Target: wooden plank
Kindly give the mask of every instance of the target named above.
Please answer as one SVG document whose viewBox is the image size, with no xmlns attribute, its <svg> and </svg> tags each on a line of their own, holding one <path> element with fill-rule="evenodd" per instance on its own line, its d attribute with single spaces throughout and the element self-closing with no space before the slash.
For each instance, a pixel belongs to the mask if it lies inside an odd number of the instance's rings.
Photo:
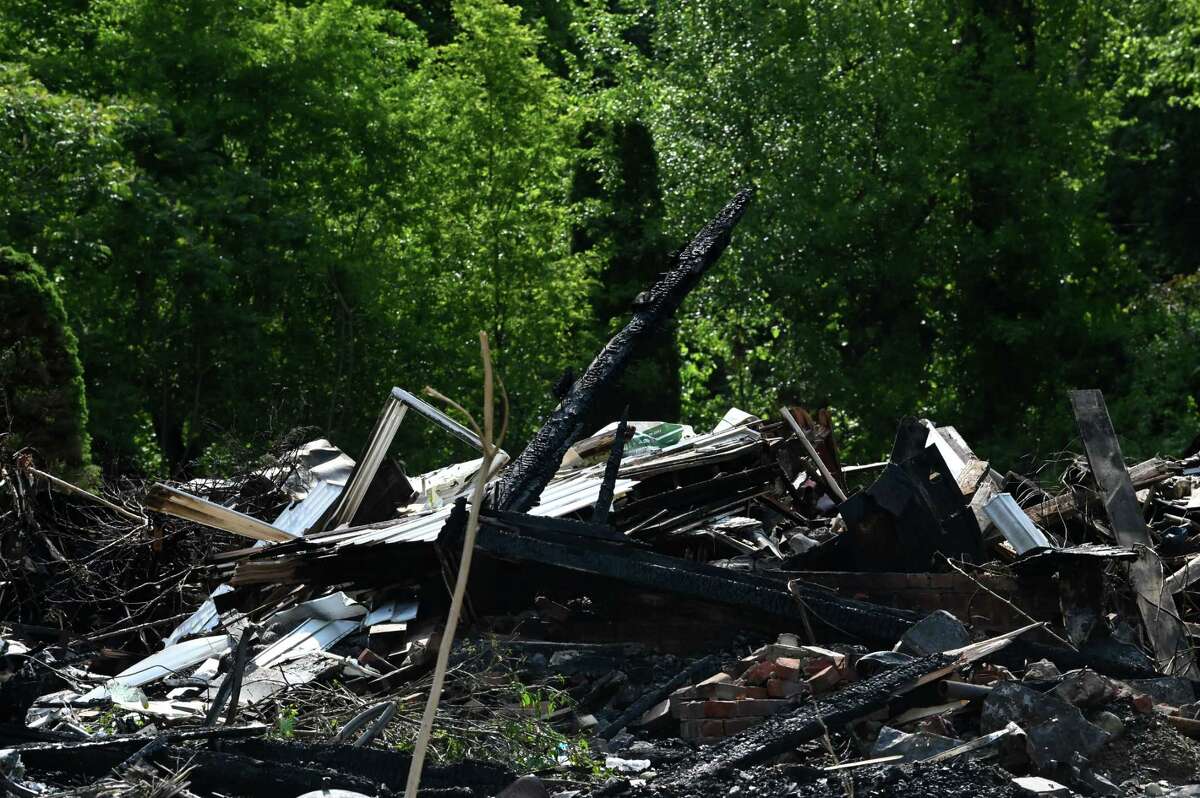
<svg viewBox="0 0 1200 798">
<path fill-rule="evenodd" d="M 157 482 L 146 497 L 145 506 L 149 509 L 256 540 L 283 542 L 294 540 L 296 536 L 255 518 Z"/>
<path fill-rule="evenodd" d="M 1057 518 L 1066 521 L 1079 515 L 1081 500 L 1084 507 L 1095 504 L 1097 498 L 1089 492 L 1077 487 L 1074 491 L 1068 491 L 1027 509 L 1027 513 L 1035 523 L 1042 524 L 1051 519 Z M 1129 477 L 1135 489 L 1141 489 L 1157 482 L 1172 473 L 1171 464 L 1160 458 L 1152 458 L 1128 468 Z"/>
<path fill-rule="evenodd" d="M 1093 475 L 1100 489 L 1105 509 L 1119 544 L 1138 549 L 1139 558 L 1130 565 L 1129 576 L 1137 596 L 1139 610 L 1159 667 L 1164 673 L 1192 678 L 1200 677 L 1186 640 L 1185 631 L 1172 595 L 1165 590 L 1161 561 L 1155 551 L 1136 498 L 1134 486 L 1124 462 L 1119 444 L 1101 392 L 1095 389 L 1070 391 L 1070 398 Z"/>
<path fill-rule="evenodd" d="M 789 409 L 785 406 L 781 410 L 782 415 L 799 439 L 805 450 L 820 472 L 827 486 L 838 500 L 840 502 L 845 502 L 847 497 L 844 491 L 819 455 L 811 442 Z"/>
</svg>

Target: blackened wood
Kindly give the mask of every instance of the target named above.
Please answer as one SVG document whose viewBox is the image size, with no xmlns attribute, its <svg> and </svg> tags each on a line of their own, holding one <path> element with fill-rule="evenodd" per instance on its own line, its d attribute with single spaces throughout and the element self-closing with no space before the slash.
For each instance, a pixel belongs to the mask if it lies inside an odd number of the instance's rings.
<svg viewBox="0 0 1200 798">
<path fill-rule="evenodd" d="M 115 770 L 119 772 L 133 766 L 167 747 L 170 742 L 166 734 L 159 734 L 145 745 L 125 760 L 119 764 Z"/>
<path fill-rule="evenodd" d="M 720 659 L 713 654 L 693 663 L 659 687 L 647 691 L 630 705 L 621 715 L 602 730 L 598 736 L 606 740 L 611 739 L 618 734 L 627 726 L 639 719 L 643 714 L 670 695 L 674 691 L 694 681 L 704 674 L 713 675 L 720 667 Z"/>
<path fill-rule="evenodd" d="M 591 520 L 593 524 L 606 524 L 615 493 L 615 485 L 625 447 L 625 442 L 628 425 L 628 407 L 626 407 L 617 426 L 614 441 L 610 451 L 603 479 Z"/>
<path fill-rule="evenodd" d="M 263 739 L 221 745 L 223 751 L 267 764 L 267 770 L 284 770 L 296 766 L 326 769 L 336 773 L 351 774 L 379 785 L 402 785 L 411 761 L 409 754 L 395 750 L 327 744 L 312 744 Z M 423 770 L 421 792 L 458 787 L 468 787 L 477 795 L 494 795 L 517 778 L 511 770 L 499 764 L 467 759 L 453 764 L 426 764 Z M 297 795 L 293 792 L 276 795 Z"/>
<path fill-rule="evenodd" d="M 851 497 L 839 507 L 850 534 L 837 537 L 832 553 L 844 558 L 828 570 L 927 572 L 934 569 L 940 555 L 975 562 L 982 561 L 984 549 L 977 521 L 938 450 L 933 446 L 920 449 L 906 461 L 889 463 L 872 487 Z M 908 451 L 915 436 L 907 434 L 903 425 L 896 450 Z M 807 569 L 816 568 L 806 561 Z"/>
<path fill-rule="evenodd" d="M 48 760 L 69 758 L 77 754 L 81 755 L 98 750 L 111 751 L 110 763 L 102 769 L 107 769 L 117 764 L 146 745 L 147 737 L 141 734 L 123 734 L 97 739 L 92 738 L 66 741 L 44 741 L 14 744 L 5 740 L 5 747 L 17 751 L 27 761 L 41 756 Z M 249 724 L 241 726 L 227 726 L 211 728 L 201 727 L 190 727 L 169 730 L 160 735 L 170 743 L 177 743 L 200 740 L 230 739 L 261 736 L 271 730 L 265 724 Z M 68 772 L 82 772 L 74 769 Z"/>
<path fill-rule="evenodd" d="M 230 725 L 234 723 L 238 714 L 244 675 L 246 669 L 250 646 L 253 642 L 256 629 L 252 626 L 247 626 L 243 630 L 238 642 L 233 669 L 231 674 L 232 684 L 229 695 L 229 704 L 225 719 L 225 724 Z"/>
<path fill-rule="evenodd" d="M 569 518 L 556 518 L 545 516 L 535 516 L 527 514 L 496 511 L 489 516 L 501 522 L 506 522 L 516 527 L 541 529 L 565 534 L 578 535 L 605 541 L 625 544 L 633 542 L 610 526 L 576 520 Z"/>
<path fill-rule="evenodd" d="M 580 571 L 614 580 L 614 589 L 644 588 L 740 608 L 790 624 L 802 622 L 803 613 L 795 595 L 789 593 L 784 582 L 763 575 L 741 572 L 611 543 L 553 532 L 538 527 L 513 528 L 511 515 L 502 526 L 483 517 L 477 540 L 478 550 L 493 557 L 534 563 Z M 800 596 L 818 628 L 830 638 L 890 647 L 921 615 L 844 598 L 822 588 L 800 586 Z M 454 545 L 451 540 L 439 540 L 439 545 Z"/>
<path fill-rule="evenodd" d="M 578 436 L 584 418 L 596 401 L 598 395 L 611 388 L 625 369 L 639 345 L 653 337 L 661 325 L 672 316 L 687 295 L 716 261 L 729 243 L 732 231 L 746 210 L 752 191 L 745 189 L 736 194 L 717 216 L 704 227 L 680 255 L 674 268 L 664 274 L 659 281 L 638 299 L 632 319 L 603 348 L 535 436 L 507 470 L 499 484 L 494 505 L 497 509 L 523 512 L 533 507 L 558 468 L 567 449 Z"/>
<path fill-rule="evenodd" d="M 232 697 L 231 714 L 227 717 L 226 724 L 232 723 L 233 717 L 236 713 L 236 707 L 241 686 L 242 674 L 247 662 L 251 631 L 248 627 L 242 632 L 236 647 L 231 671 L 222 682 L 206 713 L 204 726 L 213 726 L 216 722 L 225 703 Z"/>
<path fill-rule="evenodd" d="M 1135 492 L 1102 393 L 1093 389 L 1070 391 L 1069 395 L 1091 469 L 1101 493 L 1104 506 L 1119 544 L 1137 549 L 1139 556 L 1129 567 L 1130 580 L 1137 594 L 1138 607 L 1159 667 L 1166 673 L 1193 678 L 1200 676 L 1186 642 L 1185 631 L 1172 595 L 1164 590 L 1162 566 L 1153 545 L 1138 505 Z"/>
</svg>

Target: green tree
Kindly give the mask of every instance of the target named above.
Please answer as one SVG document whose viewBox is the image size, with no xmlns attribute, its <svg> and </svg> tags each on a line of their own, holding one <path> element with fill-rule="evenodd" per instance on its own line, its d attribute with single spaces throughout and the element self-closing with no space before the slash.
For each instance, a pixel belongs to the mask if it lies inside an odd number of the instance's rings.
<svg viewBox="0 0 1200 798">
<path fill-rule="evenodd" d="M 246 439 L 270 425 L 316 424 L 351 451 L 360 444 L 389 386 L 434 384 L 452 393 L 476 384 L 471 346 L 476 329 L 490 329 L 513 400 L 516 434 L 531 431 L 559 372 L 591 347 L 586 303 L 593 258 L 570 253 L 572 209 L 568 193 L 577 136 L 575 116 L 562 81 L 538 61 L 543 39 L 520 21 L 520 11 L 497 1 L 454 4 L 451 41 L 432 47 L 400 12 L 343 0 L 296 5 L 278 0 L 203 3 L 102 0 L 88 4 L 19 4 L 0 16 L 0 56 L 26 63 L 2 84 L 16 101 L 2 131 L 22 155 L 0 177 L 20 190 L 7 198 L 9 239 L 44 254 L 80 327 L 97 440 L 109 460 L 137 461 L 149 437 L 174 471 L 193 461 L 219 438 Z M 404 441 L 414 465 L 436 463 L 449 449 L 437 438 L 418 435 Z"/>
<path fill-rule="evenodd" d="M 474 391 L 479 379 L 471 359 L 464 357 L 476 330 L 489 329 L 497 371 L 505 381 L 513 412 L 512 434 L 519 443 L 536 428 L 539 414 L 555 404 L 549 390 L 566 365 L 578 364 L 594 346 L 586 306 L 594 259 L 571 251 L 572 206 L 568 200 L 578 122 L 563 85 L 538 59 L 539 36 L 520 23 L 518 10 L 496 0 L 467 0 L 453 4 L 459 34 L 451 43 L 435 48 L 414 74 L 419 96 L 417 189 L 409 198 L 411 215 L 395 240 L 397 260 L 402 266 L 395 289 L 385 295 L 389 312 L 413 334 L 402 345 L 418 367 L 409 372 L 452 396 Z"/>
<path fill-rule="evenodd" d="M 686 308 L 682 329 L 684 414 L 711 420 L 731 403 L 770 414 L 781 400 L 833 406 L 863 457 L 886 451 L 898 417 L 917 412 L 955 423 L 982 450 L 1003 461 L 1038 446 L 1066 444 L 1070 416 L 1053 414 L 1066 387 L 1103 378 L 1120 326 L 1120 297 L 1131 282 L 1100 215 L 1106 133 L 1114 119 L 1110 97 L 1097 90 L 1087 62 L 1101 52 L 1109 32 L 1085 4 L 951 2 L 914 4 L 820 2 L 739 3 L 710 0 L 699 3 L 649 2 L 622 16 L 603 9 L 588 19 L 589 56 L 618 62 L 607 71 L 636 81 L 662 169 L 668 231 L 677 236 L 694 227 L 738 184 L 757 184 L 760 198 L 723 261 Z M 650 46 L 635 44 L 649 26 Z"/>
<path fill-rule="evenodd" d="M 82 369 L 77 352 L 77 343 L 54 282 L 34 259 L 9 247 L 0 247 L 0 316 L 6 320 L 0 331 L 0 388 L 6 432 L 12 436 L 5 448 L 33 447 L 43 460 L 43 466 L 91 482 L 90 443 L 86 428 L 87 414 Z"/>
</svg>

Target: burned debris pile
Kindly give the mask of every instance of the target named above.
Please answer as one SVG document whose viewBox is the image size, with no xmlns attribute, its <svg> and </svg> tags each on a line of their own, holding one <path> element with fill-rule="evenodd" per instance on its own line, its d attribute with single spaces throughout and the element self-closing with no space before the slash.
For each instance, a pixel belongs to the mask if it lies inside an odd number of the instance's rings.
<svg viewBox="0 0 1200 798">
<path fill-rule="evenodd" d="M 111 489 L 102 497 L 42 473 L 28 452 L 4 458 L 0 534 L 0 785 L 15 795 L 297 795 L 334 788 L 378 796 L 402 794 L 438 647 L 452 646 L 420 795 L 707 795 L 1191 795 L 1200 778 L 1200 704 L 1192 642 L 1200 633 L 1192 587 L 1200 577 L 1200 459 L 1156 459 L 1127 466 L 1099 391 L 1069 392 L 1084 450 L 1063 469 L 1058 487 L 995 469 L 951 426 L 905 418 L 886 462 L 847 467 L 839 459 L 830 413 L 786 406 L 774 419 L 732 409 L 708 431 L 672 421 L 620 419 L 587 435 L 581 427 L 595 399 L 717 259 L 750 198 L 738 194 L 640 300 L 631 323 L 604 348 L 521 455 L 492 461 L 459 632 L 452 642 L 442 638 L 467 526 L 467 502 L 484 457 L 412 476 L 387 455 L 400 423 L 428 423 L 483 453 L 478 434 L 409 390 L 393 389 L 364 450 L 355 460 L 327 440 L 311 441 L 232 481 Z"/>
</svg>

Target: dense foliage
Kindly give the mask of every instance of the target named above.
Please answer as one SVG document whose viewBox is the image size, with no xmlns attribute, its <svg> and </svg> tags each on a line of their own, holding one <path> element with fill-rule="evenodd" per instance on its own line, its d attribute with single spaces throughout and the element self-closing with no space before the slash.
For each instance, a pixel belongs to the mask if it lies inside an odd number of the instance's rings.
<svg viewBox="0 0 1200 798">
<path fill-rule="evenodd" d="M 550 388 L 568 366 L 578 370 L 689 234 L 740 185 L 755 184 L 759 194 L 732 247 L 671 330 L 596 415 L 598 424 L 630 404 L 633 417 L 673 417 L 708 425 L 731 404 L 769 415 L 784 401 L 832 407 L 852 456 L 873 457 L 886 449 L 897 417 L 920 413 L 952 424 L 999 465 L 1069 445 L 1073 430 L 1064 390 L 1086 385 L 1104 388 L 1131 456 L 1185 450 L 1200 429 L 1200 344 L 1197 273 L 1200 256 L 1200 7 L 1190 0 L 918 0 L 904 3 L 814 0 L 527 0 L 516 6 L 493 0 L 12 0 L 0 12 L 0 243 L 34 255 L 53 277 L 79 341 L 98 460 L 153 470 L 210 467 L 257 435 L 310 424 L 354 451 L 391 385 L 436 388 L 474 405 L 478 382 L 474 331 L 489 330 L 512 403 L 514 449 L 555 401 Z M 417 468 L 454 453 L 444 438 L 410 422 L 397 448 Z"/>
<path fill-rule="evenodd" d="M 82 369 L 77 352 L 77 344 L 56 288 L 45 271 L 33 258 L 6 247 L 0 247 L 0 317 L 6 320 L 0 330 L 0 406 L 11 420 L 12 431 L 4 443 L 10 452 L 29 447 L 37 450 L 50 466 L 74 478 L 90 479 L 90 442 L 86 427 L 87 416 Z"/>
</svg>

